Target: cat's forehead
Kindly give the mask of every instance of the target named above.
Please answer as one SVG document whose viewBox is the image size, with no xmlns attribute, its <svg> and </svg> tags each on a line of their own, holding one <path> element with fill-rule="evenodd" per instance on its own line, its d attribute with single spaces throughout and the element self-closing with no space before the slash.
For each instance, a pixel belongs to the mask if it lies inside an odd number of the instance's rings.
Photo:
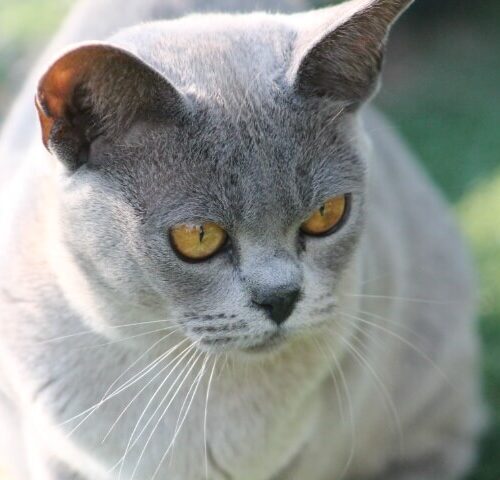
<svg viewBox="0 0 500 480">
<path fill-rule="evenodd" d="M 193 114 L 187 123 L 179 127 L 156 127 L 152 133 L 139 129 L 130 143 L 134 146 L 120 157 L 120 164 L 129 158 L 128 172 L 140 171 L 131 184 L 137 184 L 134 193 L 150 212 L 166 212 L 174 219 L 208 217 L 225 223 L 254 223 L 275 217 L 270 212 L 282 210 L 282 222 L 292 222 L 330 195 L 352 191 L 361 183 L 363 168 L 349 142 L 342 116 L 342 107 L 326 100 L 302 102 L 295 97 L 285 78 L 290 59 L 295 32 L 278 16 L 263 14 L 245 15 L 215 15 L 147 24 L 121 32 L 113 41 L 132 50 L 171 81 L 177 88 L 193 98 Z"/>
<path fill-rule="evenodd" d="M 255 229 L 255 224 L 270 231 L 294 224 L 324 201 L 337 194 L 357 191 L 361 188 L 364 169 L 355 149 L 343 142 L 341 132 L 333 124 L 324 133 L 325 121 L 304 129 L 296 112 L 281 104 L 278 96 L 275 106 L 261 104 L 261 110 L 256 112 L 246 104 L 238 121 L 215 108 L 199 113 L 186 124 L 176 127 L 157 125 L 137 126 L 127 140 L 125 149 L 113 153 L 112 178 L 119 178 L 120 189 L 126 188 L 126 196 L 132 195 L 147 213 L 157 217 L 159 223 L 171 223 L 209 219 L 227 227 Z"/>
<path fill-rule="evenodd" d="M 129 49 L 168 78 L 175 86 L 186 93 L 226 97 L 253 89 L 260 84 L 269 85 L 269 79 L 278 80 L 284 75 L 290 60 L 290 51 L 296 33 L 283 21 L 281 16 L 262 13 L 236 15 L 218 14 L 200 16 L 195 15 L 172 21 L 153 22 L 122 31 L 110 40 L 115 43 Z"/>
</svg>

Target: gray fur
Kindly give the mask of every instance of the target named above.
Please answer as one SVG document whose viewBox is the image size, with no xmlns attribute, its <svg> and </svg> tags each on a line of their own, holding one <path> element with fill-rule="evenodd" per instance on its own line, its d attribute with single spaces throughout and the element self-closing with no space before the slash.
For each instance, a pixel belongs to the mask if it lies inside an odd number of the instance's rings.
<svg viewBox="0 0 500 480">
<path fill-rule="evenodd" d="M 373 61 L 352 85 L 346 80 L 320 92 L 313 84 L 326 72 L 322 63 L 335 44 L 331 26 L 345 18 L 343 35 L 357 35 L 355 15 L 385 26 L 370 33 L 383 45 L 389 25 L 409 2 L 357 0 L 321 11 L 301 14 L 192 15 L 181 19 L 141 24 L 112 34 L 106 44 L 125 51 L 144 64 L 176 91 L 184 106 L 179 110 L 166 101 L 155 115 L 135 115 L 152 108 L 144 94 L 130 94 L 131 83 L 117 76 L 113 90 L 114 67 L 106 62 L 84 81 L 84 106 L 103 135 L 83 138 L 90 146 L 82 164 L 66 161 L 75 151 L 66 134 L 75 123 L 67 121 L 65 133 L 52 135 L 47 154 L 38 137 L 31 143 L 18 140 L 26 100 L 22 95 L 2 135 L 2 172 L 17 172 L 3 189 L 0 222 L 0 316 L 0 370 L 5 397 L 3 413 L 23 424 L 14 448 L 22 452 L 16 479 L 120 479 L 116 463 L 128 450 L 121 478 L 187 480 L 209 479 L 278 480 L 388 479 L 457 480 L 471 467 L 482 419 L 478 390 L 474 323 L 475 290 L 468 258 L 446 206 L 384 119 L 359 103 L 373 91 Z M 79 6 L 55 44 L 105 38 L 119 28 L 166 15 L 178 16 L 202 5 L 204 10 L 252 10 L 252 5 L 195 4 L 180 8 L 180 3 L 136 2 L 125 12 L 112 0 Z M 173 252 L 167 234 L 170 225 L 208 221 L 224 226 L 231 240 L 221 252 L 204 263 L 186 263 Z M 305 238 L 298 233 L 301 223 L 327 199 L 346 192 L 352 195 L 350 215 L 342 228 L 327 238 Z M 252 304 L 252 292 L 300 287 L 302 296 L 290 318 L 279 328 Z M 118 386 L 178 343 L 177 369 L 156 370 L 103 403 L 72 433 L 81 418 L 65 423 L 104 398 L 112 382 L 126 372 Z M 187 380 L 161 419 L 161 399 L 177 377 Z M 138 419 L 142 419 L 137 435 L 150 418 L 149 429 L 130 450 L 127 445 Z M 301 6 L 283 1 L 267 7 L 287 12 Z M 176 439 L 171 458 L 162 458 L 172 439 Z M 120 419 L 108 437 L 108 430 L 122 411 Z M 189 413 L 181 423 L 183 407 L 189 406 Z M 324 49 L 318 58 L 309 54 Z"/>
</svg>

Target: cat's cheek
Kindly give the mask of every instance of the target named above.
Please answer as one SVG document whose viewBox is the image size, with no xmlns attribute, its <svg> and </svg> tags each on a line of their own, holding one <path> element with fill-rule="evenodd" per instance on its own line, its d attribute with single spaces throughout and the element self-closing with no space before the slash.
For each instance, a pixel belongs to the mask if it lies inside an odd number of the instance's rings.
<svg viewBox="0 0 500 480">
<path fill-rule="evenodd" d="M 358 235 L 354 233 L 346 235 L 343 235 L 341 239 L 335 242 L 332 238 L 316 239 L 309 240 L 307 253 L 304 257 L 304 261 L 323 283 L 324 282 L 334 286 L 343 271 L 356 251 L 358 244 Z"/>
</svg>

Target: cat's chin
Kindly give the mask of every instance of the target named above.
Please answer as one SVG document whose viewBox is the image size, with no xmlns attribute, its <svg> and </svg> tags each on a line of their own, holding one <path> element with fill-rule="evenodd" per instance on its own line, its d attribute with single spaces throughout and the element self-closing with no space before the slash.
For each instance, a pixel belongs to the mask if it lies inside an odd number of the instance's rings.
<svg viewBox="0 0 500 480">
<path fill-rule="evenodd" d="M 285 335 L 279 332 L 277 332 L 271 336 L 264 341 L 248 347 L 240 348 L 244 353 L 255 354 L 271 353 L 276 351 L 285 345 L 287 339 Z"/>
<path fill-rule="evenodd" d="M 212 353 L 231 353 L 255 356 L 275 353 L 281 350 L 288 342 L 289 337 L 282 332 L 277 331 L 264 339 L 260 339 L 254 343 L 244 342 L 247 344 L 241 344 L 240 342 L 226 343 L 222 345 L 218 342 L 209 342 L 205 341 L 200 342 L 200 348 L 211 352 Z"/>
</svg>

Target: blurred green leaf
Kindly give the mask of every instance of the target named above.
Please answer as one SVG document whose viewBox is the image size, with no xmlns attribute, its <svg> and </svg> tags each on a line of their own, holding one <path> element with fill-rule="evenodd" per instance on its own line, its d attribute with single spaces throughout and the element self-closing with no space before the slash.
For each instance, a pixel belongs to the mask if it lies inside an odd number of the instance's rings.
<svg viewBox="0 0 500 480">
<path fill-rule="evenodd" d="M 48 1 L 36 0 L 3 0 L 0 4 L 0 30 L 1 34 L 0 41 L 12 44 L 21 44 L 28 45 L 41 39 L 46 39 L 48 34 L 55 31 L 61 20 L 61 16 L 71 3 L 70 0 L 52 0 Z"/>
</svg>

